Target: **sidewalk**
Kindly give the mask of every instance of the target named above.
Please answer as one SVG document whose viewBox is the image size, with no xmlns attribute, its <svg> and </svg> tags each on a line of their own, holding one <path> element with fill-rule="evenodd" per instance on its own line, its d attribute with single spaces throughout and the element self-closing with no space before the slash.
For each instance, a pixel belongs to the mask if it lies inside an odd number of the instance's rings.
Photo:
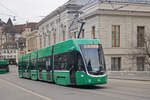
<svg viewBox="0 0 150 100">
<path fill-rule="evenodd" d="M 127 80 L 131 80 L 144 81 L 150 81 L 150 72 L 136 72 L 138 71 L 130 72 L 124 71 L 121 71 L 117 72 L 108 72 L 108 78 L 111 79 L 116 79 Z"/>
</svg>

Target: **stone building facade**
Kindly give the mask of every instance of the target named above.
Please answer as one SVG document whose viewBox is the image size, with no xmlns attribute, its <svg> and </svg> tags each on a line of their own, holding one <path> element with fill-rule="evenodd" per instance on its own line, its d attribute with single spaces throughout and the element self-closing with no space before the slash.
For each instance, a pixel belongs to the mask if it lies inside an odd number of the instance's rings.
<svg viewBox="0 0 150 100">
<path fill-rule="evenodd" d="M 7 42 L 3 44 L 2 45 L 0 49 L 0 60 L 5 60 L 9 61 L 10 64 L 16 64 L 16 62 L 17 58 L 16 60 L 18 53 L 18 51 L 16 42 L 12 41 L 13 42 Z"/>
<path fill-rule="evenodd" d="M 41 40 L 41 48 L 43 48 L 47 46 L 52 45 L 59 42 L 66 40 L 70 38 L 70 26 L 72 22 L 73 18 L 73 14 L 67 12 L 74 10 L 79 10 L 82 6 L 88 2 L 88 0 L 84 0 L 81 2 L 80 2 L 81 0 L 69 0 L 68 2 L 58 8 L 43 19 L 39 22 L 39 30 L 41 37 L 42 35 Z"/>
<path fill-rule="evenodd" d="M 35 30 L 33 31 L 27 36 L 26 41 L 26 52 L 30 52 L 40 49 L 40 36 L 38 30 Z"/>
<path fill-rule="evenodd" d="M 139 54 L 140 50 L 144 47 L 142 37 L 143 39 L 144 34 L 149 34 L 150 28 L 150 5 L 145 2 L 124 2 L 117 0 L 89 0 L 92 2 L 84 3 L 86 4 L 77 10 L 79 10 L 83 11 L 83 14 L 79 17 L 83 19 L 84 19 L 86 23 L 82 31 L 82 33 L 81 37 L 84 38 L 96 38 L 100 39 L 103 45 L 105 56 L 107 68 L 110 71 L 149 71 L 150 69 L 149 67 L 146 63 L 145 65 L 144 56 Z M 80 24 L 76 24 L 75 29 L 70 32 L 69 27 L 70 23 L 73 18 L 70 15 L 68 18 L 67 10 L 63 10 L 60 15 L 58 14 L 53 14 L 53 13 L 58 11 L 53 12 L 41 21 L 39 27 L 40 33 L 43 37 L 41 43 L 43 48 L 44 47 L 63 41 L 63 37 L 66 36 L 65 40 L 71 38 L 76 38 L 80 27 Z M 62 25 L 64 27 L 65 25 L 65 35 L 63 35 L 63 31 L 61 29 Z M 70 37 L 70 33 L 71 34 L 72 37 Z M 53 25 L 53 23 L 57 23 Z M 49 38 L 47 34 L 49 34 Z M 80 5 L 81 7 L 81 4 L 77 4 Z M 68 9 L 71 10 L 73 9 Z"/>
<path fill-rule="evenodd" d="M 140 45 L 141 40 L 139 40 L 139 36 L 141 39 L 144 34 L 149 34 L 150 29 L 149 25 L 150 25 L 149 15 L 150 17 L 150 6 L 147 4 L 140 3 L 136 3 L 106 2 L 102 2 L 98 0 L 97 1 L 93 3 L 82 8 L 82 11 L 85 13 L 80 17 L 82 17 L 86 20 L 86 24 L 84 27 L 84 32 L 86 33 L 84 38 L 96 38 L 100 39 L 103 45 L 108 70 L 115 71 L 146 71 L 150 70 L 149 66 L 144 63 L 144 56 L 139 54 L 140 49 L 144 47 Z"/>
<path fill-rule="evenodd" d="M 40 42 L 38 41 L 40 41 L 39 37 L 40 39 L 38 29 L 38 23 L 34 22 L 29 22 L 25 24 L 24 23 L 24 28 L 22 28 L 23 32 L 22 30 L 22 35 L 21 36 L 25 41 L 26 42 L 22 44 L 26 44 L 24 45 L 25 47 L 26 48 L 19 52 L 21 53 L 18 55 L 22 55 L 22 54 L 30 52 L 36 50 L 40 48 Z"/>
</svg>

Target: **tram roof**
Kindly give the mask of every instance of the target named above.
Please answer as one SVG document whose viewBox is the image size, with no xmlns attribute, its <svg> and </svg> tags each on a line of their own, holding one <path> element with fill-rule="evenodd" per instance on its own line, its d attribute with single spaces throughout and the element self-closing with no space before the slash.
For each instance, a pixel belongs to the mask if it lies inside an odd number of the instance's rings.
<svg viewBox="0 0 150 100">
<path fill-rule="evenodd" d="M 71 39 L 69 40 L 55 44 L 54 47 L 54 53 L 55 55 L 71 51 L 75 50 L 80 51 L 79 45 L 84 44 L 100 44 L 100 40 L 98 39 Z M 44 57 L 47 56 L 51 56 L 52 54 L 53 53 L 49 51 L 52 51 L 52 46 L 49 46 L 49 47 L 42 49 L 38 50 L 38 58 Z"/>
<path fill-rule="evenodd" d="M 80 51 L 79 45 L 84 44 L 101 44 L 100 40 L 98 39 L 69 39 L 71 40 L 67 40 L 63 42 L 58 43 L 54 45 L 54 53 L 55 55 L 67 52 L 73 51 L 75 50 Z M 48 46 L 50 47 L 43 48 L 38 50 L 31 53 L 25 54 L 27 55 L 22 56 L 23 58 L 23 60 L 28 60 L 31 55 L 31 59 L 36 59 L 37 57 L 40 58 L 50 56 L 52 55 L 52 46 Z M 38 56 L 37 54 L 38 52 Z"/>
</svg>

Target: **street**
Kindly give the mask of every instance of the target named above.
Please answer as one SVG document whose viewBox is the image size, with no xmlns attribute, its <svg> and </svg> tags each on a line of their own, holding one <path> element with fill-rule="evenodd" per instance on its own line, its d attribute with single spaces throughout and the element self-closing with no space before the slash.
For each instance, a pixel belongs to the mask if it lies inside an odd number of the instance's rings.
<svg viewBox="0 0 150 100">
<path fill-rule="evenodd" d="M 150 100 L 150 81 L 143 81 L 127 80 L 123 80 L 109 79 L 107 85 L 89 86 L 80 87 L 68 86 L 62 86 L 56 85 L 52 83 L 45 82 L 39 81 L 34 81 L 26 79 L 20 79 L 17 74 L 17 67 L 15 66 L 10 66 L 10 72 L 6 74 L 1 74 L 0 77 L 0 100 Z"/>
</svg>

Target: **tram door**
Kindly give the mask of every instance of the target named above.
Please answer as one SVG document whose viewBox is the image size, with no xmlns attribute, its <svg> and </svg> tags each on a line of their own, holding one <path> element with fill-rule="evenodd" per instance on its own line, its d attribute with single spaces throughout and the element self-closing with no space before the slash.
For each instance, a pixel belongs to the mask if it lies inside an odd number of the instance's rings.
<svg viewBox="0 0 150 100">
<path fill-rule="evenodd" d="M 50 71 L 50 58 L 49 56 L 46 60 L 46 66 L 47 76 L 47 80 L 50 81 L 51 80 Z"/>
<path fill-rule="evenodd" d="M 43 66 L 42 68 L 42 60 L 43 62 L 42 58 L 39 58 L 38 60 L 38 64 L 39 76 L 39 80 L 42 80 L 43 76 L 42 75 Z"/>
<path fill-rule="evenodd" d="M 69 57 L 69 61 L 70 65 L 69 63 L 70 67 L 70 80 L 72 85 L 75 85 L 76 83 L 76 79 L 75 75 L 76 71 L 76 65 L 75 67 L 76 63 L 75 65 L 76 61 L 75 60 L 76 56 L 75 52 L 71 52 L 73 53 L 70 53 Z"/>
<path fill-rule="evenodd" d="M 39 78 L 41 81 L 43 77 L 42 76 L 42 68 L 43 67 L 39 66 Z"/>
</svg>

